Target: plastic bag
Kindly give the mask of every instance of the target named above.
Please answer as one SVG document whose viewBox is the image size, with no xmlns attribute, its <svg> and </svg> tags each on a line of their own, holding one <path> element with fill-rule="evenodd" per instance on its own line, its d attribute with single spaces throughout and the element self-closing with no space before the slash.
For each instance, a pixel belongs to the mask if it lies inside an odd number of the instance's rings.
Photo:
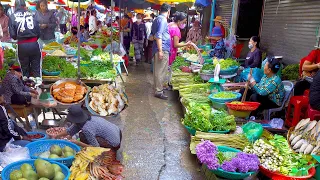
<svg viewBox="0 0 320 180">
<path fill-rule="evenodd" d="M 6 146 L 4 150 L 4 152 L 0 152 L 0 158 L 1 166 L 4 167 L 14 162 L 20 161 L 21 160 L 30 159 L 29 149 L 28 148 L 15 145 L 14 146 L 11 142 L 13 141 L 10 141 Z"/>
<path fill-rule="evenodd" d="M 273 118 L 269 123 L 269 125 L 273 128 L 278 129 L 282 129 L 284 122 L 281 118 Z"/>
<path fill-rule="evenodd" d="M 242 128 L 244 133 L 250 142 L 253 142 L 260 138 L 263 132 L 263 128 L 261 124 L 254 122 L 249 122 L 242 126 Z"/>
<path fill-rule="evenodd" d="M 252 73 L 252 75 L 256 82 L 259 83 L 264 74 L 262 70 L 258 68 L 253 68 Z M 248 80 L 248 76 L 250 72 L 250 68 L 245 68 L 247 69 L 244 69 L 240 75 L 240 82 L 244 82 Z"/>
</svg>

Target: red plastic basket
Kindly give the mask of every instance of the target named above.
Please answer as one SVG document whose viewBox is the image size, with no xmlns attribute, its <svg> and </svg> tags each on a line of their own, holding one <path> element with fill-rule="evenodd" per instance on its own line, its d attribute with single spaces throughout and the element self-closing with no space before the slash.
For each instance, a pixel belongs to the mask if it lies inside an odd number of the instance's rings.
<svg viewBox="0 0 320 180">
<path fill-rule="evenodd" d="M 227 107 L 232 110 L 241 111 L 253 111 L 257 109 L 259 107 L 260 103 L 256 102 L 243 102 L 240 104 L 234 104 L 230 102 L 226 103 Z"/>
<path fill-rule="evenodd" d="M 315 175 L 316 171 L 316 169 L 314 167 L 310 168 L 308 172 L 309 172 L 309 175 L 305 176 L 294 177 L 292 176 L 288 176 L 281 174 L 280 173 L 271 171 L 261 166 L 259 166 L 259 169 L 261 173 L 270 178 L 273 180 L 306 180 L 311 178 Z"/>
</svg>

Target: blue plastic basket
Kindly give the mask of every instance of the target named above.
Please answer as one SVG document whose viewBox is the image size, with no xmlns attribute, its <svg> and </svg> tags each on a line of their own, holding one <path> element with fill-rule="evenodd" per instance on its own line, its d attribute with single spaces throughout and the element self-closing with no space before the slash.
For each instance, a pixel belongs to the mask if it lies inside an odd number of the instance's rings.
<svg viewBox="0 0 320 180">
<path fill-rule="evenodd" d="M 43 137 L 38 139 L 32 139 L 33 141 L 44 140 L 48 138 L 46 134 L 41 132 L 27 132 L 27 135 L 34 135 L 39 134 L 43 135 Z"/>
<path fill-rule="evenodd" d="M 234 74 L 238 71 L 239 67 L 240 66 L 233 66 L 229 67 L 229 68 L 224 70 L 220 70 L 220 75 L 230 75 Z"/>
<path fill-rule="evenodd" d="M 223 99 L 221 98 L 214 98 L 213 95 L 217 93 L 220 93 L 218 92 L 215 93 L 213 93 L 208 96 L 209 99 L 213 102 L 225 103 L 227 102 L 236 101 L 240 99 L 242 95 L 240 94 L 242 93 L 235 92 L 231 92 L 237 96 L 234 98 Z"/>
<path fill-rule="evenodd" d="M 2 180 L 10 180 L 10 173 L 15 170 L 19 170 L 21 166 L 25 163 L 29 164 L 35 169 L 34 165 L 35 159 L 30 159 L 32 160 L 23 160 L 12 163 L 5 167 L 2 172 L 1 175 Z M 62 172 L 65 176 L 65 180 L 68 180 L 70 176 L 70 172 L 69 168 L 62 164 L 57 162 L 50 162 L 50 163 L 59 165 L 61 168 Z"/>
<path fill-rule="evenodd" d="M 25 146 L 29 149 L 30 155 L 30 157 L 33 159 L 37 159 L 40 154 L 44 152 L 49 151 L 52 145 L 57 145 L 61 147 L 62 148 L 66 146 L 68 146 L 74 150 L 75 152 L 79 152 L 80 151 L 80 147 L 77 145 L 73 143 L 69 142 L 65 140 L 38 140 L 40 141 L 35 141 L 31 143 L 27 144 L 27 146 Z M 58 162 L 63 164 L 69 167 L 71 166 L 74 159 L 75 159 L 74 156 L 70 156 L 72 157 L 62 158 L 53 159 L 45 158 L 41 158 L 43 159 L 52 162 Z"/>
<path fill-rule="evenodd" d="M 193 136 L 195 136 L 196 130 L 188 126 L 184 125 L 188 132 Z M 207 132 L 211 133 L 224 134 L 226 134 L 230 132 L 229 130 L 223 131 L 216 131 L 210 130 Z"/>
<path fill-rule="evenodd" d="M 61 71 L 50 72 L 43 69 L 42 68 L 42 73 L 47 76 L 56 76 L 60 75 Z"/>
<path fill-rule="evenodd" d="M 217 101 L 212 101 L 212 107 L 216 109 L 222 109 L 227 110 L 227 107 L 225 103 L 215 102 Z"/>
<path fill-rule="evenodd" d="M 256 172 L 241 173 L 237 172 L 229 172 L 222 170 L 224 169 L 219 168 L 216 170 L 209 170 L 212 172 L 216 175 L 220 177 L 222 177 L 228 179 L 245 179 L 247 177 L 252 175 L 256 173 Z M 241 152 L 240 150 L 233 148 L 225 146 L 218 146 L 218 151 L 223 152 Z"/>
</svg>

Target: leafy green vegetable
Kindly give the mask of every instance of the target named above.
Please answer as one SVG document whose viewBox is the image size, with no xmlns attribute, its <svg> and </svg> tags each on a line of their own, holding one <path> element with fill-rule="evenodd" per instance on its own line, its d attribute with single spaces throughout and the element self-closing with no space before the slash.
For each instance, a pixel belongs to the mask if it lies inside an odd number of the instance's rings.
<svg viewBox="0 0 320 180">
<path fill-rule="evenodd" d="M 282 71 L 282 78 L 286 80 L 295 80 L 299 79 L 299 64 L 293 64 L 286 66 Z"/>
<path fill-rule="evenodd" d="M 234 131 L 236 129 L 236 125 L 235 118 L 233 115 L 229 115 L 224 111 L 220 111 L 213 113 L 210 117 L 210 121 L 213 126 L 213 130 L 220 131 L 224 131 L 229 130 Z"/>
<path fill-rule="evenodd" d="M 55 56 L 45 56 L 45 58 L 43 60 L 42 65 L 42 69 L 47 70 L 45 71 L 51 72 L 62 71 L 65 67 L 67 63 L 66 60 Z"/>
<path fill-rule="evenodd" d="M 212 71 L 215 69 L 215 65 L 211 64 L 204 64 L 202 68 L 200 69 L 203 70 L 212 70 Z"/>
<path fill-rule="evenodd" d="M 213 95 L 214 98 L 227 99 L 236 98 L 237 97 L 236 94 L 235 94 L 231 92 L 226 91 L 222 91 L 220 92 L 219 92 Z"/>
<path fill-rule="evenodd" d="M 94 50 L 93 49 L 92 54 L 93 56 L 97 56 L 103 53 L 103 52 L 102 48 L 98 48 Z"/>
<path fill-rule="evenodd" d="M 185 61 L 184 58 L 183 58 L 179 56 L 177 56 L 175 61 L 173 62 L 171 67 L 173 71 L 179 71 L 180 69 L 180 67 L 185 66 L 189 66 L 190 64 L 190 63 Z"/>
<path fill-rule="evenodd" d="M 226 58 L 228 59 L 221 59 L 219 62 L 216 58 L 214 61 L 214 66 L 219 63 L 220 64 L 220 68 L 221 70 L 225 70 L 233 66 L 239 66 L 239 63 L 237 61 L 230 58 Z"/>
<path fill-rule="evenodd" d="M 208 121 L 211 111 L 211 107 L 208 105 L 196 103 L 191 103 L 189 106 L 188 110 L 183 121 L 185 125 L 197 130 L 198 131 L 207 132 L 210 130 L 212 130 L 212 124 Z"/>
<path fill-rule="evenodd" d="M 81 60 L 88 61 L 91 59 L 89 55 L 88 54 L 87 50 L 83 48 L 80 48 L 80 57 L 83 59 Z M 79 52 L 75 53 L 78 54 L 78 53 Z"/>
<path fill-rule="evenodd" d="M 13 49 L 7 48 L 4 50 L 4 59 L 7 60 L 16 59 L 16 53 Z"/>
<path fill-rule="evenodd" d="M 59 76 L 63 78 L 76 78 L 77 76 L 77 69 L 70 63 L 66 63 L 63 67 L 62 71 Z"/>
</svg>

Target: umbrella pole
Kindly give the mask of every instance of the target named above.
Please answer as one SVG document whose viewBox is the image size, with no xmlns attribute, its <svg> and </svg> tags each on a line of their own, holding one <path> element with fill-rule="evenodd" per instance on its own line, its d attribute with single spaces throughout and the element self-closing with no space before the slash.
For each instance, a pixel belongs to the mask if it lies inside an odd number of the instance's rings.
<svg viewBox="0 0 320 180">
<path fill-rule="evenodd" d="M 113 66 L 114 66 L 113 61 L 113 29 L 112 24 L 113 10 L 114 7 L 113 0 L 109 0 L 111 1 L 111 37 L 110 35 L 111 41 L 111 47 L 110 56 L 110 60 Z"/>
<path fill-rule="evenodd" d="M 81 44 L 80 39 L 80 32 L 81 34 L 80 29 L 80 12 L 81 14 L 80 9 L 80 0 L 78 0 L 78 21 L 77 26 L 78 32 L 77 37 L 78 35 L 78 48 L 77 59 L 78 73 L 77 71 L 78 80 L 80 80 L 80 74 L 81 76 L 80 71 L 80 48 Z"/>
</svg>

